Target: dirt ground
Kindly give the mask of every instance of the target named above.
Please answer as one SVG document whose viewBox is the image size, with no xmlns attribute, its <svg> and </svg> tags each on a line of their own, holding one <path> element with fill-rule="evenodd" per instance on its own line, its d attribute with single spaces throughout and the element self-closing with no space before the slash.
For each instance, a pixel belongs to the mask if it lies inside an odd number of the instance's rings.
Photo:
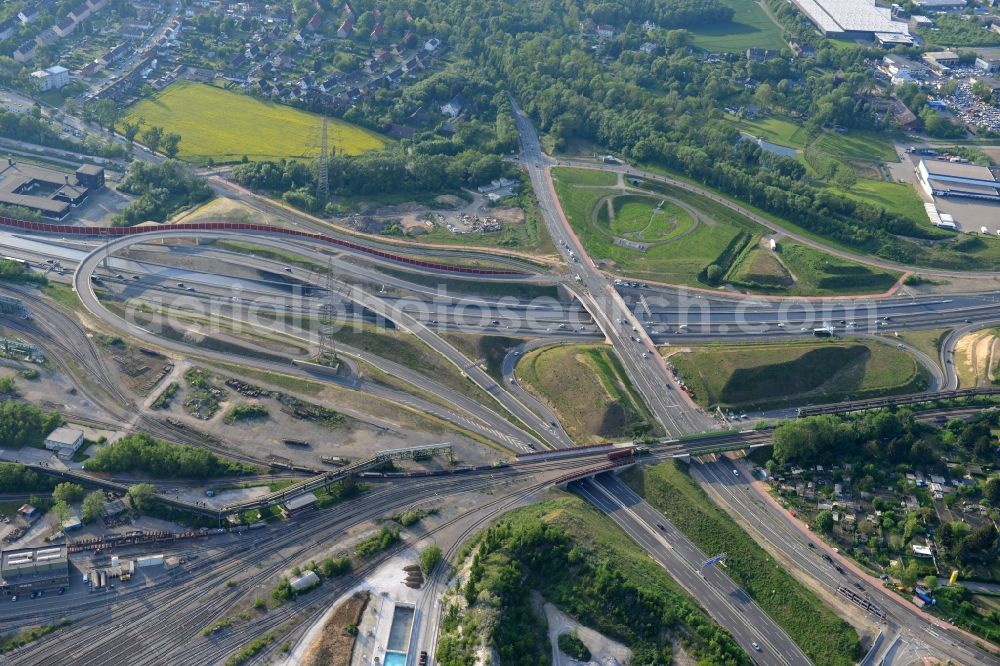
<svg viewBox="0 0 1000 666">
<path fill-rule="evenodd" d="M 955 355 L 960 387 L 967 388 L 992 385 L 995 376 L 994 369 L 1000 356 L 1000 340 L 990 330 L 973 332 L 961 338 L 956 345 Z"/>
<path fill-rule="evenodd" d="M 491 207 L 487 198 L 479 193 L 468 191 L 469 202 L 455 195 L 441 195 L 434 200 L 437 206 L 409 203 L 381 207 L 347 219 L 348 226 L 367 233 L 380 233 L 394 222 L 410 233 L 429 233 L 437 227 L 460 233 L 490 233 L 481 225 L 494 219 L 499 226 L 523 224 L 526 218 L 521 208 L 500 205 Z"/>
<path fill-rule="evenodd" d="M 184 404 L 194 391 L 182 376 L 192 365 L 179 359 L 170 380 L 161 384 L 165 388 L 172 380 L 181 385 L 167 408 L 154 410 L 154 415 L 172 418 L 197 430 L 211 434 L 230 444 L 236 443 L 243 452 L 262 459 L 273 456 L 316 467 L 322 467 L 321 456 L 334 456 L 354 460 L 367 457 L 380 450 L 403 448 L 445 441 L 451 442 L 461 464 L 476 465 L 495 461 L 499 455 L 482 445 L 451 433 L 429 428 L 410 413 L 357 392 L 330 386 L 302 383 L 302 390 L 275 386 L 251 377 L 239 378 L 272 393 L 267 397 L 248 397 L 225 385 L 226 379 L 234 378 L 235 374 L 211 370 L 212 383 L 226 391 L 218 409 L 209 420 L 198 419 L 185 411 Z M 278 392 L 296 398 L 307 405 L 324 407 L 344 415 L 340 423 L 325 425 L 316 420 L 300 417 L 277 397 Z M 268 417 L 232 424 L 225 423 L 225 413 L 234 405 L 257 402 L 268 410 Z M 418 463 L 406 463 L 406 467 L 437 469 L 448 464 L 444 458 L 434 458 Z M 321 388 L 317 394 L 311 391 L 315 388 Z"/>
<path fill-rule="evenodd" d="M 97 421 L 111 421 L 111 417 L 98 406 L 84 396 L 69 378 L 57 372 L 50 364 L 40 365 L 0 357 L 0 377 L 14 376 L 18 398 L 49 411 L 59 411 L 69 421 L 73 422 L 74 417 L 78 417 L 88 424 L 97 424 Z M 18 374 L 25 369 L 37 369 L 40 374 L 38 379 L 30 380 L 22 377 Z"/>
<path fill-rule="evenodd" d="M 554 666 L 577 666 L 582 663 L 569 657 L 558 648 L 558 639 L 561 634 L 575 632 L 590 652 L 591 659 L 588 663 L 603 666 L 629 665 L 633 652 L 627 647 L 602 635 L 598 632 L 581 624 L 554 605 L 541 599 L 540 595 L 532 594 L 535 605 L 541 604 L 547 622 L 549 638 L 552 648 L 552 662 Z"/>
<path fill-rule="evenodd" d="M 332 614 L 325 624 L 319 637 L 308 650 L 303 659 L 303 666 L 349 666 L 351 659 L 355 638 L 344 630 L 349 625 L 358 626 L 370 596 L 369 591 L 358 591 L 335 608 Z"/>
</svg>

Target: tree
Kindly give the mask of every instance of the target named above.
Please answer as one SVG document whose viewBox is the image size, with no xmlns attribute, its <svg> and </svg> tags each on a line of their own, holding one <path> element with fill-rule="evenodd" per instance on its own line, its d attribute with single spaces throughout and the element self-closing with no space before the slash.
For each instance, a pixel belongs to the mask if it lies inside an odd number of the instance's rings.
<svg viewBox="0 0 1000 666">
<path fill-rule="evenodd" d="M 172 159 L 176 157 L 179 149 L 179 144 L 181 140 L 181 136 L 175 133 L 167 133 L 162 140 L 162 148 L 163 152 L 167 157 Z"/>
<path fill-rule="evenodd" d="M 67 504 L 71 504 L 76 502 L 83 498 L 84 494 L 84 489 L 82 485 L 70 482 L 63 482 L 56 485 L 53 491 L 53 498 L 57 501 L 62 502 Z"/>
<path fill-rule="evenodd" d="M 155 152 L 157 151 L 163 138 L 164 132 L 162 128 L 154 126 L 151 126 L 142 133 L 142 140 L 145 145 L 150 151 Z"/>
<path fill-rule="evenodd" d="M 992 88 L 981 80 L 977 80 L 971 87 L 971 92 L 982 101 L 985 103 L 989 103 L 993 97 L 993 92 Z"/>
<path fill-rule="evenodd" d="M 995 477 L 990 479 L 987 482 L 984 489 L 984 496 L 990 503 L 993 507 L 1000 507 L 1000 478 Z"/>
<path fill-rule="evenodd" d="M 125 121 L 122 126 L 123 135 L 130 144 L 133 143 L 140 130 L 141 126 L 145 121 L 140 117 L 137 121 Z"/>
<path fill-rule="evenodd" d="M 857 175 L 852 167 L 841 165 L 837 165 L 832 181 L 840 190 L 850 191 L 857 182 Z"/>
<path fill-rule="evenodd" d="M 710 264 L 706 270 L 706 281 L 710 284 L 716 284 L 721 280 L 724 275 L 723 269 L 718 264 Z"/>
<path fill-rule="evenodd" d="M 53 523 L 53 527 L 60 528 L 73 514 L 72 508 L 65 502 L 60 500 L 55 503 L 52 508 L 50 513 Z"/>
<path fill-rule="evenodd" d="M 821 533 L 829 533 L 833 530 L 834 522 L 833 513 L 829 510 L 825 510 L 818 513 L 815 519 L 815 526 Z"/>
<path fill-rule="evenodd" d="M 691 40 L 691 33 L 684 29 L 669 30 L 666 35 L 666 44 L 667 48 L 672 49 L 683 48 L 689 45 Z"/>
<path fill-rule="evenodd" d="M 140 511 L 146 511 L 151 507 L 155 499 L 156 493 L 155 487 L 151 484 L 147 483 L 140 483 L 130 487 L 127 494 L 133 507 Z"/>
<path fill-rule="evenodd" d="M 105 504 L 105 497 L 103 491 L 94 491 L 86 495 L 83 501 L 81 511 L 81 520 L 85 523 L 91 522 L 101 517 Z"/>
<path fill-rule="evenodd" d="M 442 559 L 443 556 L 441 548 L 435 544 L 431 544 L 423 550 L 420 556 L 420 566 L 425 576 L 429 576 L 433 570 Z"/>
</svg>

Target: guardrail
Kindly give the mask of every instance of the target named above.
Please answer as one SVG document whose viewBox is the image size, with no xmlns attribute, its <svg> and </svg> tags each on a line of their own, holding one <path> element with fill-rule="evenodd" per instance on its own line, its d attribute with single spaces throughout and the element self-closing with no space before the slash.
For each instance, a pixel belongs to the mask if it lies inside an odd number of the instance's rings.
<svg viewBox="0 0 1000 666">
<path fill-rule="evenodd" d="M 409 258 L 403 255 L 387 252 L 324 234 L 251 223 L 189 223 L 152 227 L 82 227 L 67 225 L 33 222 L 0 216 L 0 226 L 38 233 L 112 238 L 166 232 L 177 232 L 179 236 L 191 231 L 242 231 L 308 239 L 333 245 L 379 258 L 425 269 L 464 274 L 498 276 L 496 275 L 523 276 L 527 274 L 519 271 L 458 266 Z"/>
</svg>

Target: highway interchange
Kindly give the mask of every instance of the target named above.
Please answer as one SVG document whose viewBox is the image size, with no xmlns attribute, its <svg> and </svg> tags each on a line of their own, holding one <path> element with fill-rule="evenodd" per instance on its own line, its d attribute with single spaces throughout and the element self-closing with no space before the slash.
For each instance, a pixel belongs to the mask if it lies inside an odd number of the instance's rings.
<svg viewBox="0 0 1000 666">
<path fill-rule="evenodd" d="M 501 262 L 525 270 L 524 284 L 561 289 L 561 299 L 503 299 L 460 293 L 443 294 L 400 276 L 396 266 L 310 243 L 260 236 L 252 243 L 286 251 L 336 271 L 332 279 L 261 256 L 238 255 L 218 248 L 158 247 L 152 243 L 182 236 L 213 240 L 237 237 L 234 233 L 165 231 L 100 243 L 0 232 L 0 248 L 39 263 L 51 260 L 74 268 L 73 284 L 88 315 L 101 326 L 178 355 L 244 365 L 342 386 L 429 413 L 515 453 L 574 446 L 552 411 L 517 384 L 516 363 L 530 349 L 571 341 L 606 340 L 616 351 L 626 371 L 669 437 L 711 430 L 721 423 L 698 408 L 678 386 L 657 348 L 680 341 L 810 336 L 813 328 L 829 324 L 845 334 L 868 334 L 891 340 L 893 331 L 956 326 L 942 346 L 941 368 L 932 388 L 954 388 L 958 383 L 951 357 L 960 333 L 1000 321 L 1000 293 L 829 299 L 777 299 L 713 294 L 658 285 L 618 285 L 591 260 L 563 216 L 548 173 L 554 162 L 542 153 L 530 121 L 518 110 L 516 117 L 522 141 L 521 165 L 528 171 L 543 217 L 568 269 L 551 273 L 506 255 Z M 223 636 L 203 637 L 200 631 L 287 567 L 354 528 L 399 509 L 464 497 L 470 504 L 433 530 L 443 537 L 450 526 L 448 554 L 453 555 L 463 539 L 511 508 L 528 501 L 567 473 L 583 476 L 602 466 L 602 456 L 582 453 L 459 478 L 439 477 L 380 484 L 360 499 L 238 539 L 194 547 L 194 563 L 182 567 L 167 580 L 97 600 L 74 590 L 61 602 L 49 598 L 30 609 L 0 607 L 0 632 L 68 613 L 75 625 L 8 655 L 6 664 L 49 664 L 121 664 L 121 640 L 133 645 L 126 663 L 215 663 L 256 637 L 280 627 L 293 639 L 330 603 L 387 557 L 374 558 L 350 578 L 325 586 L 304 604 L 288 604 Z M 369 363 L 419 391 L 409 392 L 352 376 L 327 376 L 299 366 L 204 349 L 164 337 L 113 314 L 98 297 L 96 287 L 139 300 L 221 306 L 227 318 L 249 321 L 250 304 L 314 318 L 333 284 L 343 320 L 381 318 L 410 333 L 464 373 L 492 401 L 486 404 L 399 364 L 343 345 L 337 348 L 347 363 Z M 705 555 L 612 475 L 574 481 L 569 487 L 603 511 L 672 574 L 758 663 L 801 664 L 809 661 L 791 641 L 718 567 L 702 568 Z M 113 421 L 176 441 L 185 441 L 183 434 L 145 413 L 111 380 L 85 330 L 72 317 L 46 301 L 32 301 L 33 322 L 3 322 L 50 353 L 66 374 L 89 375 L 93 401 Z M 730 462 L 693 464 L 707 489 L 786 559 L 788 568 L 834 590 L 844 578 L 816 554 L 792 520 L 728 471 Z M 879 581 L 857 575 L 850 577 L 888 612 L 883 647 L 888 654 L 898 638 L 969 665 L 993 661 L 967 637 L 946 629 L 882 589 Z M 532 339 L 507 354 L 499 382 L 439 335 L 449 331 L 485 332 Z M 435 602 L 446 580 L 439 570 L 421 598 L 410 652 L 432 651 L 437 630 Z M 234 277 L 172 265 L 183 254 L 256 270 L 258 277 Z M 434 248 L 425 252 L 446 261 L 478 256 L 472 251 Z M 281 215 L 303 229 L 330 229 L 282 209 Z M 676 444 L 657 450 L 654 459 L 664 459 L 688 451 Z M 315 346 L 316 335 L 294 327 L 284 333 Z M 132 258 L 126 250 L 145 245 L 143 258 Z M 236 586 L 224 586 L 228 576 L 242 575 Z M 26 296 L 27 290 L 5 288 L 4 293 Z M 399 248 L 378 240 L 371 246 Z M 433 301 L 433 307 L 410 306 Z"/>
</svg>

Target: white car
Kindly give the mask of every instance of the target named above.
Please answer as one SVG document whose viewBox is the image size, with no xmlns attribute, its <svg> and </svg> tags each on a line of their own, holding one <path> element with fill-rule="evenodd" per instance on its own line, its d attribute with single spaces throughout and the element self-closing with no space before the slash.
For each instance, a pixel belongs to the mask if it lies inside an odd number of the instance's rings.
<svg viewBox="0 0 1000 666">
<path fill-rule="evenodd" d="M 737 469 L 733 469 L 732 472 L 734 475 L 735 476 L 739 477 L 740 475 L 739 471 Z"/>
<path fill-rule="evenodd" d="M 760 652 L 761 652 L 761 646 L 756 642 L 752 642 L 752 646 L 755 651 Z"/>
</svg>

